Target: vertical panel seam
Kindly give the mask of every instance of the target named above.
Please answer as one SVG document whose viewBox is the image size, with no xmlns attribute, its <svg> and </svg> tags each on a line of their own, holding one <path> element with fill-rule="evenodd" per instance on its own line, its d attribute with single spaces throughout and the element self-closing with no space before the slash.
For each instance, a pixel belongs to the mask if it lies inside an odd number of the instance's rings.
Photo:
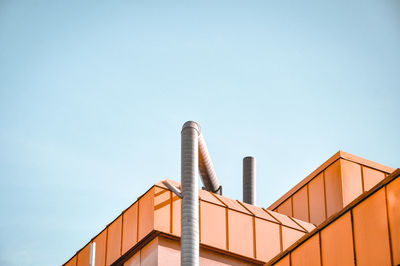
<svg viewBox="0 0 400 266">
<path fill-rule="evenodd" d="M 198 209 L 199 213 L 199 217 L 198 215 L 199 219 L 199 242 L 201 243 L 202 230 L 200 229 L 202 228 L 201 225 L 201 201 L 199 198 L 198 206 L 200 207 Z"/>
<path fill-rule="evenodd" d="M 360 164 L 361 175 L 362 189 L 363 194 L 366 190 L 365 187 L 365 185 L 363 170 L 363 165 Z"/>
<path fill-rule="evenodd" d="M 294 213 L 293 198 L 293 194 L 290 198 L 291 212 L 291 216 L 294 217 Z"/>
<path fill-rule="evenodd" d="M 279 227 L 280 241 L 280 252 L 284 251 L 283 250 L 283 235 L 282 230 L 282 226 L 280 223 Z"/>
<path fill-rule="evenodd" d="M 384 188 L 385 192 L 385 201 L 386 215 L 388 228 L 389 244 L 390 253 L 391 261 L 392 265 L 394 265 L 394 261 L 392 247 L 391 231 L 390 227 L 389 212 L 387 196 L 387 188 L 386 184 Z"/>
<path fill-rule="evenodd" d="M 107 260 L 108 244 L 108 231 L 109 227 L 107 227 L 106 230 L 106 239 L 105 243 L 106 241 L 105 246 L 105 258 L 104 265 L 106 266 L 107 264 Z"/>
<path fill-rule="evenodd" d="M 321 172 L 323 173 L 323 189 L 324 203 L 325 211 L 324 210 L 325 221 L 328 217 L 327 212 L 327 203 L 326 188 L 325 172 L 326 171 Z"/>
<path fill-rule="evenodd" d="M 170 193 L 170 232 L 172 235 L 173 231 L 173 196 L 172 191 L 168 192 Z"/>
<path fill-rule="evenodd" d="M 140 227 L 139 229 L 140 215 L 140 200 L 138 200 L 137 213 L 137 221 L 136 225 L 137 229 L 136 236 L 136 244 L 139 240 L 139 231 Z"/>
<path fill-rule="evenodd" d="M 120 250 L 120 256 L 122 255 L 122 251 L 123 239 L 124 223 L 124 213 L 122 213 L 121 216 L 121 224 L 122 222 L 121 229 L 121 238 L 120 243 L 121 241 Z"/>
<path fill-rule="evenodd" d="M 320 260 L 320 264 L 321 266 L 323 265 L 322 252 L 322 242 L 321 231 L 318 232 L 319 242 L 319 248 Z"/>
<path fill-rule="evenodd" d="M 352 209 L 348 212 L 350 212 L 351 223 L 352 235 L 353 249 L 353 253 L 354 265 L 357 266 L 356 248 L 355 237 L 355 229 L 354 231 L 355 226 L 354 225 L 353 210 Z"/>
<path fill-rule="evenodd" d="M 307 194 L 307 208 L 308 218 L 308 222 L 311 222 L 310 215 L 310 206 L 309 191 L 309 184 L 308 182 L 306 186 Z"/>
<path fill-rule="evenodd" d="M 256 241 L 256 229 L 255 216 L 252 216 L 253 228 L 253 248 L 254 258 L 257 258 L 256 245 L 257 244 Z"/>
<path fill-rule="evenodd" d="M 228 251 L 229 249 L 229 227 L 228 214 L 229 216 L 228 212 L 228 208 L 226 206 L 225 211 L 226 227 L 226 247 Z"/>
</svg>

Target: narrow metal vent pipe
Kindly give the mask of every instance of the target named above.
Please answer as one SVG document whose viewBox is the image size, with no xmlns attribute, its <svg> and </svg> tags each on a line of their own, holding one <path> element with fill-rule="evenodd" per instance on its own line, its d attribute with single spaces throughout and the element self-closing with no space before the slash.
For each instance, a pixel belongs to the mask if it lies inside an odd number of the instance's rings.
<svg viewBox="0 0 400 266">
<path fill-rule="evenodd" d="M 195 266 L 199 265 L 199 228 L 198 205 L 198 180 L 197 176 L 198 166 L 198 148 L 200 129 L 197 123 L 188 120 L 183 126 L 181 133 L 181 175 L 182 197 L 181 244 L 181 266 Z"/>
<path fill-rule="evenodd" d="M 253 205 L 257 204 L 256 203 L 256 160 L 254 157 L 248 156 L 250 157 L 245 157 L 243 160 L 243 202 Z"/>
<path fill-rule="evenodd" d="M 199 170 L 202 180 L 202 182 L 207 190 L 217 194 L 222 195 L 222 188 L 219 184 L 212 161 L 207 148 L 203 135 L 200 130 L 198 141 L 199 151 Z"/>
</svg>

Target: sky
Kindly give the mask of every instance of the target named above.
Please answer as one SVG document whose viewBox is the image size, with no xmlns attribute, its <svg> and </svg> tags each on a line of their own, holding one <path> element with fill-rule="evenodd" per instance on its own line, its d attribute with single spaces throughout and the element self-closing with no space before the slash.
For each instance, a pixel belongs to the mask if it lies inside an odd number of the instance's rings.
<svg viewBox="0 0 400 266">
<path fill-rule="evenodd" d="M 156 182 L 166 178 L 180 181 L 180 132 L 184 121 L 193 120 L 200 124 L 225 196 L 240 200 L 242 196 L 242 158 L 249 155 L 257 158 L 257 206 L 267 207 L 339 150 L 345 151 L 395 168 L 400 167 L 400 107 L 400 1 L 190 1 L 52 1 L 42 0 L 22 1 L 0 0 L 0 265 L 61 265 Z"/>
</svg>

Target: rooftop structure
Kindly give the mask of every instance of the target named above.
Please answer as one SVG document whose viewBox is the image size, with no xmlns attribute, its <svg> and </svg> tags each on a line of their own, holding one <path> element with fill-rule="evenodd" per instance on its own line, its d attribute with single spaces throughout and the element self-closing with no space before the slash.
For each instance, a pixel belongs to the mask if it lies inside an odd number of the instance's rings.
<svg viewBox="0 0 400 266">
<path fill-rule="evenodd" d="M 400 170 L 381 165 L 347 153 L 339 151 L 269 207 L 264 208 L 222 196 L 222 188 L 218 183 L 203 139 L 197 139 L 196 131 L 191 130 L 192 140 L 199 143 L 208 159 L 200 155 L 199 166 L 202 170 L 203 183 L 209 182 L 207 175 L 212 175 L 212 181 L 203 189 L 195 189 L 198 193 L 195 202 L 198 218 L 199 253 L 195 258 L 200 265 L 346 265 L 400 265 Z M 142 195 L 128 208 L 82 248 L 63 265 L 69 266 L 148 265 L 181 265 L 181 249 L 182 223 L 182 206 L 185 193 L 180 183 L 167 179 L 155 184 Z M 255 185 L 255 160 L 248 156 L 244 163 L 244 184 L 247 177 L 252 179 L 244 187 L 244 198 L 251 203 L 256 201 L 251 191 Z M 196 166 L 197 158 L 193 156 L 193 160 L 183 165 Z M 182 265 L 195 265 L 185 261 Z M 195 149 L 189 151 L 193 154 L 198 154 Z M 191 145 L 196 149 L 197 144 Z"/>
</svg>

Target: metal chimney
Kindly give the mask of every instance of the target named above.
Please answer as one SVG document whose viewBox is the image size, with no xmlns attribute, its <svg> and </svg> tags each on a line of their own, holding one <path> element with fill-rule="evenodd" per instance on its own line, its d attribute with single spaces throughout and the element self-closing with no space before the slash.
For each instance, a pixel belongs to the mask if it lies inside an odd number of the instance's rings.
<svg viewBox="0 0 400 266">
<path fill-rule="evenodd" d="M 254 157 L 248 156 L 250 157 L 245 157 L 243 160 L 243 202 L 253 205 L 257 204 L 256 203 L 256 160 Z"/>
<path fill-rule="evenodd" d="M 198 205 L 198 180 L 197 176 L 198 166 L 198 148 L 200 129 L 197 123 L 188 120 L 183 126 L 181 133 L 181 172 L 182 202 L 181 240 L 181 266 L 195 266 L 199 265 L 199 228 Z"/>
</svg>

